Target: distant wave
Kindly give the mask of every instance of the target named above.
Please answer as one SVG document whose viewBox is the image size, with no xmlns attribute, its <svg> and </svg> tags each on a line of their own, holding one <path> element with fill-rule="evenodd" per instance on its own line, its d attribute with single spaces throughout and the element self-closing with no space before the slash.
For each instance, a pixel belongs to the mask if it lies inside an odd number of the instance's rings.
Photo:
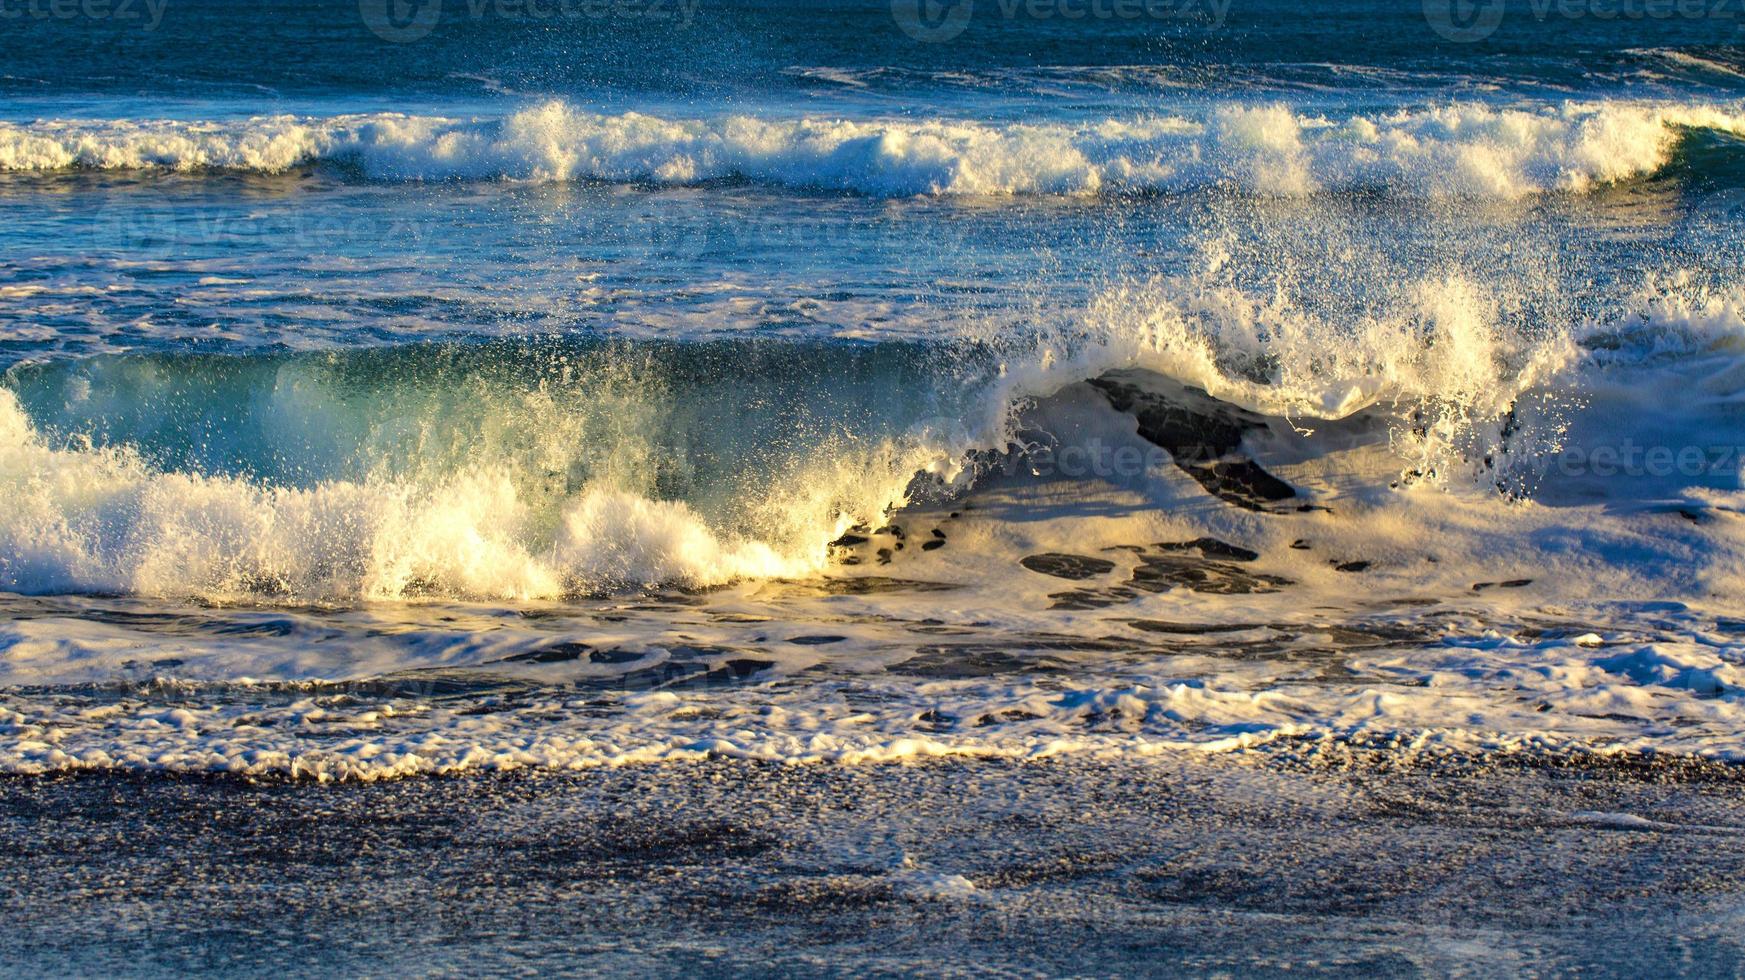
<svg viewBox="0 0 1745 980">
<path fill-rule="evenodd" d="M 861 120 L 733 115 L 714 118 L 666 118 L 640 113 L 602 114 L 550 100 L 500 118 L 467 119 L 387 113 L 325 117 L 270 116 L 236 120 L 52 120 L 0 125 L 0 171 L 118 170 L 233 171 L 272 174 L 325 162 L 352 167 L 371 180 L 588 180 L 676 185 L 741 180 L 792 188 L 893 196 L 933 195 L 1136 194 L 1222 188 L 1259 195 L 1291 197 L 1370 188 L 1410 196 L 1512 199 L 1545 192 L 1579 192 L 1656 173 L 1677 160 L 1683 135 L 1696 130 L 1745 135 L 1745 107 L 1600 101 L 1513 108 L 1460 104 L 1368 114 L 1323 115 L 1278 105 L 1225 104 L 1194 114 L 1153 114 L 1070 123 L 997 123 L 944 119 Z"/>
<path fill-rule="evenodd" d="M 1688 50 L 1672 48 L 1649 48 L 1630 52 L 1639 56 L 1669 64 L 1685 70 L 1736 79 L 1745 77 L 1745 59 L 1739 51 L 1722 48 L 1700 48 Z"/>
</svg>

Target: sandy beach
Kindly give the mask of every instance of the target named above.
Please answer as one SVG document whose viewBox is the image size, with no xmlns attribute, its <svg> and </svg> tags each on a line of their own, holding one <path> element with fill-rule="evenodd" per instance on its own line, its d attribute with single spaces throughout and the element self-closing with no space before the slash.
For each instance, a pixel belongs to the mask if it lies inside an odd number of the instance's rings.
<svg viewBox="0 0 1745 980">
<path fill-rule="evenodd" d="M 1318 747 L 1260 755 L 1162 758 L 1143 764 L 937 762 L 886 766 L 794 766 L 715 762 L 335 785 L 106 773 L 0 780 L 0 887 L 16 917 L 0 941 L 8 972 L 42 975 L 613 973 L 623 975 L 1134 975 L 1327 976 L 1736 975 L 1745 963 L 1745 773 L 1718 765 L 1591 760 L 1547 765 L 1471 757 L 1399 766 L 1385 751 Z"/>
</svg>

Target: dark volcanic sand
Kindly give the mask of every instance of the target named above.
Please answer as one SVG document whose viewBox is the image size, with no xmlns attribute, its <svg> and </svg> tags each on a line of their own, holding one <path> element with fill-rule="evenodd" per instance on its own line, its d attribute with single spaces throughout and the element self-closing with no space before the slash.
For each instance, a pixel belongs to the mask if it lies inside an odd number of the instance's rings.
<svg viewBox="0 0 1745 980">
<path fill-rule="evenodd" d="M 1401 764 L 1383 752 L 1343 750 L 1103 765 L 1079 761 L 787 767 L 728 762 L 340 785 L 106 774 L 0 780 L 0 886 L 9 926 L 0 933 L 0 962 L 8 974 L 613 972 L 639 974 L 914 974 L 1008 972 L 1051 974 L 1739 975 L 1745 964 L 1745 772 L 1707 765 Z"/>
</svg>

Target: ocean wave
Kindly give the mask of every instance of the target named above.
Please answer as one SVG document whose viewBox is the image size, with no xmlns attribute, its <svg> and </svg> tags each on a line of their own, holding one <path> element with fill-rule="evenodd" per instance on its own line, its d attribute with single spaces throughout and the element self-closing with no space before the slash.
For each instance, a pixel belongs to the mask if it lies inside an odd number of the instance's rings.
<svg viewBox="0 0 1745 980">
<path fill-rule="evenodd" d="M 885 196 L 941 195 L 1130 194 L 1224 188 L 1265 196 L 1297 196 L 1357 189 L 1382 189 L 1407 195 L 1511 199 L 1544 192 L 1576 192 L 1656 173 L 1676 160 L 1683 132 L 1703 130 L 1745 135 L 1745 113 L 1738 106 L 1595 102 L 1503 108 L 1473 103 L 1340 116 L 1273 105 L 1226 104 L 1199 113 L 1134 115 L 1070 123 L 990 123 L 966 120 L 794 118 L 737 114 L 714 118 L 668 118 L 642 113 L 602 114 L 553 100 L 499 118 L 467 119 L 386 113 L 324 117 L 273 116 L 234 120 L 49 120 L 0 126 L 0 171 L 55 171 L 64 169 L 280 172 L 323 162 L 343 164 L 375 180 L 592 180 L 677 185 L 741 179 L 783 187 Z"/>
<path fill-rule="evenodd" d="M 1658 48 L 1638 49 L 1628 52 L 1643 58 L 1662 62 L 1701 75 L 1719 76 L 1730 79 L 1745 78 L 1745 60 L 1736 48 L 1718 47 L 1698 47 L 1689 49 L 1671 48 Z"/>
<path fill-rule="evenodd" d="M 507 341 L 293 354 L 120 355 L 14 366 L 0 384 L 0 589 L 24 593 L 79 592 L 342 601 L 434 595 L 520 600 L 674 583 L 699 588 L 737 579 L 817 574 L 829 566 L 831 541 L 858 525 L 874 526 L 915 501 L 961 492 L 990 470 L 1057 437 L 1085 439 L 1050 421 L 1051 412 L 1091 420 L 1093 436 L 1132 437 L 1131 399 L 1105 399 L 1097 389 L 1143 387 L 1186 425 L 1221 433 L 1234 416 L 1300 460 L 1361 434 L 1379 455 L 1352 483 L 1381 490 L 1404 474 L 1456 486 L 1468 477 L 1500 487 L 1506 458 L 1528 466 L 1556 450 L 1574 411 L 1617 386 L 1615 372 L 1708 356 L 1732 362 L 1745 335 L 1745 297 L 1679 280 L 1652 283 L 1609 316 L 1538 333 L 1521 330 L 1481 287 L 1454 277 L 1407 284 L 1389 305 L 1358 319 L 1330 319 L 1199 276 L 1118 288 L 1020 346 L 783 342 Z M 1714 417 L 1680 422 L 1692 436 L 1725 424 L 1730 388 L 1708 392 Z M 1227 454 L 1244 438 L 1189 433 L 1185 441 Z M 1704 384 L 1735 385 L 1725 364 Z"/>
<path fill-rule="evenodd" d="M 890 66 L 849 67 L 796 65 L 783 69 L 783 75 L 840 93 L 862 94 L 874 98 L 898 98 L 910 93 L 952 90 L 980 93 L 998 92 L 1004 97 L 1049 99 L 1115 95 L 1156 96 L 1161 93 L 1218 92 L 1256 99 L 1296 92 L 1458 93 L 1465 96 L 1505 89 L 1511 79 L 1460 72 L 1430 73 L 1381 66 L 1332 62 L 1258 63 L 1254 64 L 1141 64 L 1045 65 L 975 69 Z"/>
<path fill-rule="evenodd" d="M 851 523 L 876 517 L 952 448 L 918 421 L 903 365 L 856 368 L 856 353 L 794 373 L 809 345 L 592 345 L 557 344 L 428 345 L 371 352 L 235 357 L 109 357 L 13 368 L 0 391 L 0 476 L 11 496 L 0 508 L 0 587 L 7 590 L 337 600 L 439 595 L 501 599 L 534 599 L 668 583 L 699 587 L 739 578 L 804 574 L 822 567 L 827 543 Z M 723 388 L 720 370 L 737 371 L 758 383 Z"/>
</svg>

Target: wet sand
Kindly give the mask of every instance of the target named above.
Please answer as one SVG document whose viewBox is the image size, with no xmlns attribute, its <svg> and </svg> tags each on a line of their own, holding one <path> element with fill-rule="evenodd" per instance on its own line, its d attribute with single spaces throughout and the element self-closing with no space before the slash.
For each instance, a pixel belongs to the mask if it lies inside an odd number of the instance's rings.
<svg viewBox="0 0 1745 980">
<path fill-rule="evenodd" d="M 0 779 L 0 895 L 11 919 L 0 935 L 0 961 L 12 975 L 523 973 L 707 974 L 1332 975 L 1739 975 L 1745 959 L 1745 770 L 1690 762 L 1404 760 L 1384 749 L 1298 748 L 1230 756 L 1171 755 L 1141 763 L 948 761 L 886 766 L 787 766 L 724 762 L 336 784 L 105 773 Z"/>
</svg>

